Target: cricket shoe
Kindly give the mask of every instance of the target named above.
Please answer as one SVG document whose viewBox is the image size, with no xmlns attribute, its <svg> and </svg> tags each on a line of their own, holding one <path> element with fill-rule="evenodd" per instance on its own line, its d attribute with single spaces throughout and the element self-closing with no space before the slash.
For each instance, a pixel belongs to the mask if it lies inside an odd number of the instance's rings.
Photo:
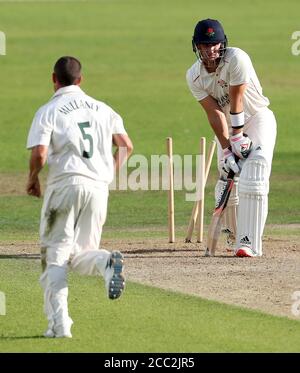
<svg viewBox="0 0 300 373">
<path fill-rule="evenodd" d="M 54 325 L 54 321 L 51 319 L 49 319 L 48 323 L 48 327 L 46 331 L 44 332 L 43 336 L 46 338 L 54 338 L 55 336 L 55 334 L 53 330 Z"/>
<path fill-rule="evenodd" d="M 255 256 L 253 252 L 250 248 L 246 247 L 242 247 L 236 251 L 235 256 L 240 257 L 253 257 Z"/>
<path fill-rule="evenodd" d="M 48 328 L 44 334 L 44 337 L 47 338 L 72 338 L 71 329 L 71 327 L 73 323 L 74 322 L 70 320 L 69 322 L 64 325 L 59 325 L 61 326 L 55 327 L 54 325 L 51 327 L 48 326 Z"/>
<path fill-rule="evenodd" d="M 232 252 L 234 249 L 235 240 L 236 240 L 234 233 L 229 229 L 227 228 L 223 229 L 222 230 L 222 234 L 223 232 L 226 236 L 226 242 L 228 246 L 226 249 L 227 252 Z"/>
<path fill-rule="evenodd" d="M 72 338 L 71 329 L 72 324 L 67 326 L 63 325 L 61 326 L 56 328 L 55 331 L 55 337 L 58 338 Z"/>
<path fill-rule="evenodd" d="M 44 332 L 44 337 L 47 338 L 72 338 L 72 335 L 70 330 L 60 330 L 60 331 L 56 333 L 52 330 L 54 329 L 47 329 L 45 333 Z"/>
<path fill-rule="evenodd" d="M 108 259 L 105 275 L 105 280 L 108 297 L 113 300 L 120 297 L 125 287 L 125 279 L 122 272 L 124 267 L 123 262 L 123 255 L 118 251 L 113 251 Z"/>
<path fill-rule="evenodd" d="M 43 335 L 44 335 L 45 338 L 53 338 L 55 337 L 55 333 L 54 333 L 53 329 L 50 328 L 46 330 Z"/>
</svg>

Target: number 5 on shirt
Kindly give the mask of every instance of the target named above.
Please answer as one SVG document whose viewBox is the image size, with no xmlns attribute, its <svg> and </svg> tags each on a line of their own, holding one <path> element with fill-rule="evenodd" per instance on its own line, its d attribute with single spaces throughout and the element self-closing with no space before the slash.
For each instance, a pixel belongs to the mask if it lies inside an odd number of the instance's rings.
<svg viewBox="0 0 300 373">
<path fill-rule="evenodd" d="M 82 134 L 84 140 L 87 140 L 89 143 L 89 151 L 83 150 L 82 156 L 85 158 L 91 158 L 93 154 L 93 139 L 91 135 L 85 132 L 85 129 L 91 127 L 89 122 L 80 122 L 82 123 L 78 123 L 78 125 Z"/>
</svg>

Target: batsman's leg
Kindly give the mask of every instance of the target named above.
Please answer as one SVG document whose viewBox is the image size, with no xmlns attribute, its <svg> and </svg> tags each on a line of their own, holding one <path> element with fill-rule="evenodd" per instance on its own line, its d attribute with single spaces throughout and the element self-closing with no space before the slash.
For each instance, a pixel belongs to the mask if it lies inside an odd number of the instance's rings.
<svg viewBox="0 0 300 373">
<path fill-rule="evenodd" d="M 237 210 L 239 202 L 238 191 L 238 178 L 235 178 L 234 186 L 232 189 L 228 202 L 226 209 L 224 211 L 222 218 L 222 230 L 227 236 L 227 243 L 230 249 L 232 249 L 235 242 L 236 237 L 237 223 Z M 215 189 L 215 200 L 218 201 L 219 196 L 226 184 L 227 183 L 220 178 L 217 182 Z"/>
<path fill-rule="evenodd" d="M 222 218 L 222 232 L 226 234 L 226 238 L 228 246 L 228 251 L 232 251 L 235 243 L 236 238 L 237 224 L 237 211 L 239 202 L 238 191 L 238 177 L 234 177 L 234 186 L 231 191 L 227 206 L 223 213 Z M 217 182 L 215 188 L 215 194 L 216 206 L 219 196 L 221 195 L 222 191 L 226 184 L 226 180 L 223 179 L 227 177 L 223 169 L 224 165 L 223 152 L 222 148 L 217 138 L 215 138 L 217 145 L 217 156 L 218 162 L 217 164 L 220 175 L 220 178 Z"/>
<path fill-rule="evenodd" d="M 268 211 L 269 174 L 268 165 L 266 159 L 258 154 L 254 154 L 251 158 L 246 161 L 241 172 L 239 184 L 239 197 L 238 218 L 237 231 L 236 256 L 262 256 L 262 237 Z"/>
<path fill-rule="evenodd" d="M 276 120 L 273 113 L 268 108 L 264 108 L 254 115 L 254 117 L 245 125 L 244 130 L 253 142 L 253 149 L 244 164 L 240 175 L 239 188 L 239 199 L 237 237 L 236 255 L 241 256 L 262 256 L 262 236 L 268 212 L 268 203 L 269 181 L 271 170 L 273 153 L 276 137 Z"/>
</svg>

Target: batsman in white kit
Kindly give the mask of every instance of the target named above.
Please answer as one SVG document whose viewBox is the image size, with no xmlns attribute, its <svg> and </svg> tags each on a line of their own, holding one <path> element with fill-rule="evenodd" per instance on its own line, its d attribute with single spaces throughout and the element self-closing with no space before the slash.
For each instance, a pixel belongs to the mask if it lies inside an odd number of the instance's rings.
<svg viewBox="0 0 300 373">
<path fill-rule="evenodd" d="M 268 211 L 268 203 L 269 181 L 276 136 L 276 122 L 273 112 L 268 108 L 269 100 L 265 97 L 249 56 L 241 49 L 227 46 L 227 38 L 219 21 L 211 19 L 205 19 L 196 24 L 192 41 L 193 50 L 197 56 L 197 60 L 187 72 L 187 83 L 193 95 L 206 112 L 210 124 L 215 134 L 218 146 L 218 166 L 220 177 L 216 185 L 215 191 L 216 205 L 226 183 L 227 175 L 230 169 L 236 174 L 235 183 L 226 208 L 223 215 L 223 227 L 235 241 L 234 254 L 240 257 L 262 256 L 262 237 Z"/>
<path fill-rule="evenodd" d="M 31 149 L 30 170 L 27 185 L 27 194 L 37 197 L 41 196 L 39 173 L 47 161 L 49 169 L 40 222 L 40 234 L 43 271 L 40 282 L 44 290 L 44 308 L 48 321 L 48 327 L 44 337 L 72 337 L 71 328 L 73 322 L 68 313 L 68 296 L 67 273 L 70 269 L 85 275 L 103 275 L 109 299 L 118 299 L 124 290 L 125 282 L 123 274 L 123 255 L 118 251 L 111 252 L 99 248 L 102 230 L 107 211 L 108 187 L 114 176 L 114 167 L 116 171 L 126 160 L 133 148 L 131 141 L 124 128 L 122 118 L 107 105 L 85 94 L 80 88 L 81 78 L 81 64 L 75 57 L 61 57 L 56 63 L 52 77 L 55 93 L 49 102 L 40 108 L 35 115 L 28 135 L 27 148 Z M 112 144 L 116 145 L 116 152 L 112 153 Z"/>
</svg>

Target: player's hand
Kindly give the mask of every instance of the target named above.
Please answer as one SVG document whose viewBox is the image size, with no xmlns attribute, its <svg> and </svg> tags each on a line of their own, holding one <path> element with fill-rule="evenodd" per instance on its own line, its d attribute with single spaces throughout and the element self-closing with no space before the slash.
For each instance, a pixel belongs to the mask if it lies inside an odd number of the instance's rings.
<svg viewBox="0 0 300 373">
<path fill-rule="evenodd" d="M 246 159 L 249 155 L 252 149 L 252 142 L 247 135 L 242 132 L 239 133 L 234 135 L 230 137 L 230 142 L 232 150 L 232 152 L 242 159 Z"/>
<path fill-rule="evenodd" d="M 41 191 L 40 186 L 39 179 L 31 180 L 29 177 L 26 188 L 27 194 L 32 196 L 39 197 L 41 196 Z"/>
<path fill-rule="evenodd" d="M 223 170 L 226 177 L 227 179 L 227 176 L 230 170 L 234 170 L 232 171 L 236 174 L 240 172 L 240 169 L 235 159 L 235 157 L 231 150 L 230 146 L 229 148 L 227 148 L 223 149 L 224 161 Z"/>
</svg>

